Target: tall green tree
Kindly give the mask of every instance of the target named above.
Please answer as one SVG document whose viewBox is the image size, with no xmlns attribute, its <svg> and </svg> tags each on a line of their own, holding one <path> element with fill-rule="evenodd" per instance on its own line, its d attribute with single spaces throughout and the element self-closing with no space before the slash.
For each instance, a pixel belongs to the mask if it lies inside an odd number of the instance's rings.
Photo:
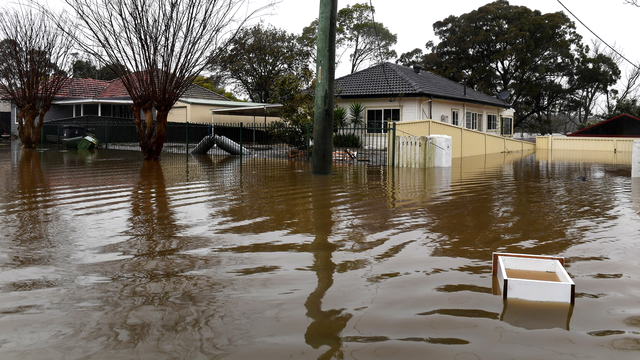
<svg viewBox="0 0 640 360">
<path fill-rule="evenodd" d="M 100 80 L 115 80 L 118 76 L 113 72 L 109 66 L 98 67 L 94 62 L 87 58 L 83 59 L 72 54 L 75 58 L 72 65 L 72 78 L 90 78 Z"/>
<path fill-rule="evenodd" d="M 574 69 L 584 51 L 580 36 L 571 20 L 562 12 L 543 14 L 523 6 L 513 6 L 504 0 L 497 0 L 469 13 L 458 16 L 451 16 L 434 24 L 435 33 L 441 41 L 434 49 L 435 58 L 431 57 L 423 63 L 423 67 L 460 83 L 466 77 L 467 84 L 478 91 L 496 95 L 508 89 L 511 93 L 508 100 L 516 110 L 514 126 L 518 127 L 527 121 L 538 118 L 544 118 L 568 96 L 572 89 L 567 85 L 574 76 Z"/>
<path fill-rule="evenodd" d="M 621 72 L 616 63 L 613 59 L 605 54 L 600 52 L 597 46 L 592 54 L 583 53 L 579 55 L 575 70 L 575 74 L 569 85 L 572 91 L 567 102 L 567 108 L 574 114 L 570 118 L 575 125 L 580 128 L 584 128 L 594 114 L 594 108 L 599 97 L 607 94 L 620 78 Z"/>
<path fill-rule="evenodd" d="M 337 16 L 337 25 L 336 44 L 343 52 L 350 51 L 350 73 L 358 72 L 364 64 L 371 62 L 378 63 L 394 58 L 398 55 L 392 48 L 397 42 L 397 35 L 393 34 L 384 24 L 374 21 L 375 8 L 367 3 L 348 5 L 344 8 L 339 10 Z M 318 21 L 314 20 L 310 25 L 304 28 L 301 37 L 301 42 L 312 49 L 315 54 L 315 47 Z M 339 54 L 338 58 L 343 57 Z"/>
<path fill-rule="evenodd" d="M 222 79 L 222 83 L 228 83 L 235 87 L 237 93 L 246 95 L 253 102 L 265 103 L 279 101 L 272 94 L 272 88 L 279 77 L 297 74 L 301 74 L 309 68 L 311 54 L 309 48 L 298 43 L 298 36 L 281 29 L 260 23 L 252 27 L 243 29 L 231 43 L 216 56 L 211 56 L 210 70 Z"/>
</svg>

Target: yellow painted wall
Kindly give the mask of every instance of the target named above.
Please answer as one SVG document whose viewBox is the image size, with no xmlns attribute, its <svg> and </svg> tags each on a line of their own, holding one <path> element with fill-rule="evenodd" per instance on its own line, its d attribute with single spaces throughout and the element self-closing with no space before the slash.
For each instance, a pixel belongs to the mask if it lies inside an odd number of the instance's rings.
<svg viewBox="0 0 640 360">
<path fill-rule="evenodd" d="M 186 118 L 185 110 L 187 114 L 189 123 L 197 123 L 210 124 L 212 120 L 211 109 L 222 108 L 218 106 L 190 104 L 179 102 L 178 101 L 169 113 L 168 118 L 168 122 L 175 122 L 184 123 Z M 265 117 L 242 116 L 224 115 L 215 115 L 215 123 L 220 124 L 238 124 L 241 122 L 246 125 L 254 124 L 265 124 Z M 269 123 L 280 120 L 276 117 L 267 117 L 266 120 Z"/>
<path fill-rule="evenodd" d="M 397 123 L 396 132 L 396 136 L 405 136 L 407 135 L 414 136 L 447 135 L 452 137 L 452 157 L 455 158 L 482 155 L 496 153 L 520 151 L 531 152 L 535 151 L 536 147 L 534 143 L 522 141 L 466 129 L 437 121 L 429 120 L 419 120 L 417 121 L 405 121 Z"/>
<path fill-rule="evenodd" d="M 593 137 L 570 137 L 548 136 L 538 136 L 536 139 L 536 147 L 538 151 L 544 150 L 591 151 L 608 152 L 612 153 L 629 152 L 633 152 L 633 140 L 640 140 L 640 138 L 615 138 Z"/>
</svg>

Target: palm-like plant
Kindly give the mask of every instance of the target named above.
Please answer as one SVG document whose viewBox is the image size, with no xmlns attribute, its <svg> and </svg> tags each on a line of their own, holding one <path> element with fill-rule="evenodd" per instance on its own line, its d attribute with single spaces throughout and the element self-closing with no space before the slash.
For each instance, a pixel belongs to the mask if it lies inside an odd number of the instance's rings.
<svg viewBox="0 0 640 360">
<path fill-rule="evenodd" d="M 349 110 L 352 124 L 355 126 L 363 126 L 364 124 L 364 113 L 365 109 L 363 105 L 363 104 L 357 102 L 355 103 L 351 103 Z"/>
</svg>

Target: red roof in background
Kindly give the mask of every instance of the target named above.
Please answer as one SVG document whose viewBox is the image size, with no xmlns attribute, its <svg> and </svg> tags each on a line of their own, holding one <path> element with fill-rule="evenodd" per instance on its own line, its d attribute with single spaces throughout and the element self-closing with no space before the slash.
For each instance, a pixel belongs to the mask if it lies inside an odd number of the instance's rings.
<svg viewBox="0 0 640 360">
<path fill-rule="evenodd" d="M 129 95 L 123 83 L 120 79 L 116 79 L 111 81 L 108 85 L 97 97 L 100 98 L 125 97 L 128 97 Z"/>
<path fill-rule="evenodd" d="M 71 78 L 67 81 L 56 95 L 57 100 L 66 99 L 97 99 L 120 98 L 130 98 L 130 97 L 121 79 L 116 79 L 109 81 L 103 80 Z M 194 84 L 192 84 L 185 92 L 183 97 L 188 98 L 215 100 L 220 100 L 231 101 L 224 96 Z"/>
<path fill-rule="evenodd" d="M 637 118 L 628 114 L 622 114 L 609 119 L 583 129 L 566 135 L 569 137 L 577 137 L 581 136 L 594 137 L 602 136 L 613 137 L 640 137 L 640 119 Z"/>
<path fill-rule="evenodd" d="M 55 97 L 62 97 L 67 98 L 71 97 L 76 98 L 95 98 L 106 88 L 110 81 L 90 79 L 70 78 L 66 83 L 57 93 Z"/>
</svg>

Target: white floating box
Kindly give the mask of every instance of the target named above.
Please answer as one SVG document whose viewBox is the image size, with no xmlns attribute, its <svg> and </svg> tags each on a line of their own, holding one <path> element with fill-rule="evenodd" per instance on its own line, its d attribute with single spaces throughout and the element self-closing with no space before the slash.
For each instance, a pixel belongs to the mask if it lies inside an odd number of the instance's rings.
<svg viewBox="0 0 640 360">
<path fill-rule="evenodd" d="M 573 304 L 575 300 L 575 285 L 563 266 L 564 258 L 558 257 L 504 253 L 493 253 L 493 273 L 497 278 L 503 299 L 511 298 L 535 301 L 563 302 Z"/>
</svg>

